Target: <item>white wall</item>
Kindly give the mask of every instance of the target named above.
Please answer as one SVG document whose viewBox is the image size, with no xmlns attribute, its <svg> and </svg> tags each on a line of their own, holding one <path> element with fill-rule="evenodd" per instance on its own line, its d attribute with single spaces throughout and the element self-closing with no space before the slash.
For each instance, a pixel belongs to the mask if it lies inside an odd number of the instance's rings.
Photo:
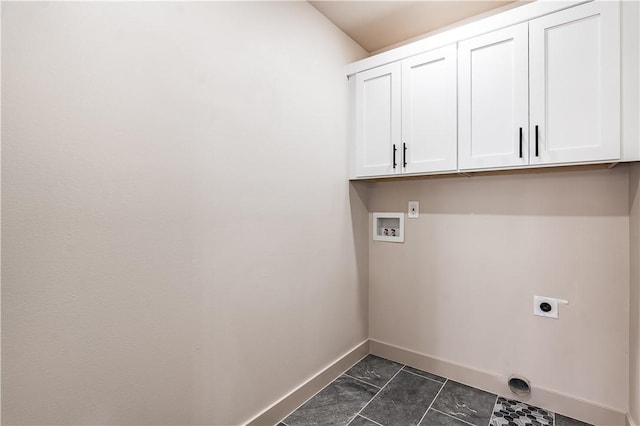
<svg viewBox="0 0 640 426">
<path fill-rule="evenodd" d="M 2 14 L 2 218 L 3 249 L 2 346 L 2 414 L 5 424 L 237 424 L 250 418 L 367 337 L 366 206 L 347 184 L 347 83 L 343 67 L 365 53 L 307 3 L 132 3 L 46 3 L 4 3 Z"/>
<path fill-rule="evenodd" d="M 405 244 L 372 242 L 370 246 L 370 337 L 376 340 L 506 377 L 515 373 L 530 378 L 533 387 L 542 387 L 626 412 L 628 402 L 629 292 L 629 259 L 628 172 L 624 166 L 613 170 L 463 178 L 459 177 L 411 181 L 377 183 L 370 190 L 369 211 L 405 211 L 409 200 L 420 200 L 420 219 L 406 219 Z M 561 307 L 559 320 L 534 317 L 532 311 L 534 294 L 568 299 L 571 304 Z"/>
<path fill-rule="evenodd" d="M 640 164 L 634 164 L 631 169 L 629 181 L 629 191 L 630 207 L 629 211 L 630 221 L 630 289 L 629 294 L 630 312 L 629 347 L 629 412 L 637 426 L 640 416 Z"/>
</svg>

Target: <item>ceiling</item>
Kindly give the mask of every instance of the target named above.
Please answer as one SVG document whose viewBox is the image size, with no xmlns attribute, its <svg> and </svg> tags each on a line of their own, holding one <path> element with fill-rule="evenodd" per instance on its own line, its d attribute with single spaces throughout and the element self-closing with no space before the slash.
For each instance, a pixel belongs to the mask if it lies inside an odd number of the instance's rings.
<svg viewBox="0 0 640 426">
<path fill-rule="evenodd" d="M 328 1 L 316 0 L 310 2 L 313 6 L 344 32 L 369 52 L 376 52 L 436 30 L 481 14 L 485 16 L 505 9 L 515 7 L 525 3 L 524 1 L 504 0 L 457 0 L 399 1 Z"/>
</svg>

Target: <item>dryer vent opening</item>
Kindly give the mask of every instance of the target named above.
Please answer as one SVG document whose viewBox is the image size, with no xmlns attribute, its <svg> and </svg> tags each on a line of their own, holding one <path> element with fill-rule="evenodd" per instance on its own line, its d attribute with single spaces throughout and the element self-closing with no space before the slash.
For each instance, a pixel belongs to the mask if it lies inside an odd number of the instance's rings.
<svg viewBox="0 0 640 426">
<path fill-rule="evenodd" d="M 508 385 L 511 391 L 515 394 L 519 396 L 528 396 L 531 392 L 530 384 L 528 380 L 522 377 L 516 376 L 511 376 L 508 381 Z"/>
</svg>

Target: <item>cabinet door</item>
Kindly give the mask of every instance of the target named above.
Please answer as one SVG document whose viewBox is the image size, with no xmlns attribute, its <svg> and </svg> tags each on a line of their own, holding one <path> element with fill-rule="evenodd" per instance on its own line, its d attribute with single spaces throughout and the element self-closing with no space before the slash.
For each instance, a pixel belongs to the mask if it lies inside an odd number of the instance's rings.
<svg viewBox="0 0 640 426">
<path fill-rule="evenodd" d="M 620 155 L 620 68 L 619 2 L 593 2 L 530 21 L 531 125 L 530 134 L 532 145 L 529 161 L 533 164 L 580 162 L 618 159 Z"/>
<path fill-rule="evenodd" d="M 402 61 L 402 118 L 403 172 L 410 173 L 445 171 L 455 170 L 457 166 L 457 108 L 456 73 L 456 46 L 453 45 L 425 53 Z"/>
<path fill-rule="evenodd" d="M 356 74 L 356 165 L 356 172 L 358 176 L 375 176 L 401 173 L 402 149 L 400 135 L 401 130 L 400 123 L 401 70 L 400 63 L 398 62 Z"/>
<path fill-rule="evenodd" d="M 459 132 L 458 161 L 460 169 L 476 169 L 527 165 L 528 93 L 528 60 L 527 23 L 523 23 L 458 43 L 459 73 L 458 90 Z"/>
</svg>

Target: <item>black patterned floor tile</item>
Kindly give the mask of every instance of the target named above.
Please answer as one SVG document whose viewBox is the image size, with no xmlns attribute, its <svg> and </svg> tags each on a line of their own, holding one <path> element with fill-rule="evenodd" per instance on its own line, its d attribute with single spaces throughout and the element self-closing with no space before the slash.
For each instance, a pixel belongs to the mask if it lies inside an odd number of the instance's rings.
<svg viewBox="0 0 640 426">
<path fill-rule="evenodd" d="M 555 425 L 558 426 L 592 426 L 591 424 L 587 423 L 571 418 L 557 414 L 555 416 Z"/>
<path fill-rule="evenodd" d="M 517 401 L 502 397 L 414 368 L 373 355 L 368 355 L 276 426 L 382 426 L 414 426 L 420 421 L 420 426 L 594 426 L 587 423 Z"/>
<path fill-rule="evenodd" d="M 492 415 L 493 409 L 496 399 L 496 395 L 456 382 L 448 380 L 434 402 L 432 408 L 472 424 L 480 426 L 484 426 L 488 425 Z"/>
<path fill-rule="evenodd" d="M 379 389 L 350 377 L 341 376 L 282 421 L 289 426 L 334 425 L 345 425 L 375 396 Z"/>
<path fill-rule="evenodd" d="M 445 414 L 432 409 L 429 409 L 424 418 L 421 422 L 419 426 L 469 426 L 468 424 L 451 416 Z"/>
<path fill-rule="evenodd" d="M 509 399 L 502 397 L 498 397 L 493 412 L 490 424 L 492 426 L 553 426 L 554 422 L 553 413 L 527 404 L 519 401 Z"/>
<path fill-rule="evenodd" d="M 437 381 L 441 383 L 443 383 L 447 380 L 445 378 L 419 369 L 407 366 L 406 365 L 403 369 L 409 372 L 420 375 L 429 379 Z"/>
<path fill-rule="evenodd" d="M 358 415 L 349 423 L 349 426 L 378 426 L 378 424 L 370 420 Z"/>
<path fill-rule="evenodd" d="M 442 386 L 441 384 L 429 379 L 412 374 L 401 370 L 362 411 L 362 415 L 376 422 L 386 426 L 398 425 L 409 426 L 418 424 Z"/>
<path fill-rule="evenodd" d="M 356 378 L 378 387 L 383 387 L 404 365 L 370 354 L 347 371 L 345 374 Z"/>
</svg>

